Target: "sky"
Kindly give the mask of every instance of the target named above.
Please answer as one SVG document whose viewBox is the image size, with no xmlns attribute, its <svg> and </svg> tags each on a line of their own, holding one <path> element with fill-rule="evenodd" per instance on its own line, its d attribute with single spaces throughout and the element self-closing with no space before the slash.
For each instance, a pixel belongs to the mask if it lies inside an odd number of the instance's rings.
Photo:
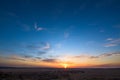
<svg viewBox="0 0 120 80">
<path fill-rule="evenodd" d="M 116 67 L 120 67 L 120 0 L 0 0 L 0 66 L 19 67 L 50 67 L 61 68 L 67 65 L 70 68 L 88 68 L 93 67 L 91 68 L 98 67 L 102 68 L 104 67 L 111 68 Z"/>
</svg>

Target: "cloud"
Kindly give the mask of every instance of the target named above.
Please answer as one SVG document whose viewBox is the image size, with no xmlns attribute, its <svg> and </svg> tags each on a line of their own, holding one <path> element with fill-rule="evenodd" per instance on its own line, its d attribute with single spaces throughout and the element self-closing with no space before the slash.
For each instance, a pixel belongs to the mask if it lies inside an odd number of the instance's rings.
<svg viewBox="0 0 120 80">
<path fill-rule="evenodd" d="M 115 25 L 112 27 L 120 29 L 120 24 L 116 24 L 118 25 Z"/>
<path fill-rule="evenodd" d="M 98 56 L 90 56 L 91 59 L 98 58 L 100 57 Z"/>
<path fill-rule="evenodd" d="M 68 32 L 64 32 L 64 38 L 68 38 L 69 37 L 69 33 Z"/>
<path fill-rule="evenodd" d="M 103 46 L 105 47 L 110 47 L 119 46 L 120 44 L 120 38 L 116 39 L 109 38 L 107 39 L 108 43 Z"/>
<path fill-rule="evenodd" d="M 29 55 L 25 55 L 22 57 L 27 58 L 31 58 L 33 57 Z"/>
<path fill-rule="evenodd" d="M 57 49 L 58 48 L 61 48 L 63 46 L 61 45 L 63 44 L 60 43 L 56 44 Z"/>
<path fill-rule="evenodd" d="M 101 33 L 105 32 L 105 30 L 100 30 Z"/>
<path fill-rule="evenodd" d="M 112 53 L 106 53 L 99 55 L 95 56 L 91 55 L 84 55 L 74 56 L 74 58 L 86 58 L 95 59 L 96 58 L 107 57 L 116 55 L 120 55 L 120 52 L 114 52 Z"/>
<path fill-rule="evenodd" d="M 22 55 L 24 56 L 19 56 L 25 59 L 26 60 L 37 61 L 35 60 L 39 58 L 37 58 L 29 55 Z"/>
<path fill-rule="evenodd" d="M 99 68 L 103 67 L 104 68 L 109 68 L 107 67 L 112 68 L 119 68 L 120 66 L 120 64 L 102 64 L 100 65 L 95 65 L 95 67 L 101 67 Z"/>
<path fill-rule="evenodd" d="M 17 60 L 22 61 L 26 61 L 23 57 L 16 55 L 13 55 L 6 57 L 6 59 Z"/>
<path fill-rule="evenodd" d="M 55 59 L 44 59 L 41 61 L 53 63 L 58 61 Z"/>
<path fill-rule="evenodd" d="M 34 26 L 34 27 L 36 31 L 40 31 L 45 30 L 45 28 L 39 27 L 38 26 L 36 22 Z"/>
<path fill-rule="evenodd" d="M 27 48 L 30 49 L 37 49 L 41 46 L 34 45 L 36 44 L 34 44 L 27 45 Z"/>
<path fill-rule="evenodd" d="M 74 58 L 87 58 L 91 56 L 88 55 L 81 55 L 77 56 L 74 56 Z"/>
<path fill-rule="evenodd" d="M 7 14 L 12 17 L 16 18 L 20 18 L 19 17 L 16 13 L 12 12 L 8 12 Z"/>
<path fill-rule="evenodd" d="M 111 47 L 118 46 L 118 44 L 110 43 L 109 44 L 105 44 L 104 48 L 105 47 Z"/>
<path fill-rule="evenodd" d="M 27 48 L 31 50 L 31 49 L 41 51 L 46 51 L 50 49 L 51 47 L 51 45 L 47 42 L 42 42 L 40 43 L 27 45 Z"/>
<path fill-rule="evenodd" d="M 46 52 L 40 51 L 37 53 L 40 55 L 46 54 Z"/>
<path fill-rule="evenodd" d="M 31 28 L 28 24 L 21 22 L 23 21 L 18 20 L 16 21 L 17 25 L 21 27 L 23 31 L 30 31 L 31 29 Z"/>
<path fill-rule="evenodd" d="M 73 30 L 75 27 L 76 26 L 72 25 L 68 27 L 64 32 L 64 37 L 65 39 L 69 38 L 70 34 Z"/>
<path fill-rule="evenodd" d="M 36 59 L 40 59 L 41 61 L 41 57 L 35 57 Z"/>
<path fill-rule="evenodd" d="M 90 56 L 90 58 L 98 58 L 103 57 L 107 57 L 115 55 L 120 55 L 120 52 L 115 52 L 113 53 L 106 53 L 96 56 Z"/>
<path fill-rule="evenodd" d="M 120 55 L 120 52 L 115 52 L 113 53 L 105 53 L 99 56 L 107 57 L 108 56 L 116 55 Z"/>
<path fill-rule="evenodd" d="M 50 44 L 47 42 L 47 44 L 46 42 L 44 46 L 39 49 L 41 50 L 47 50 L 51 48 Z"/>
<path fill-rule="evenodd" d="M 98 8 L 104 7 L 105 8 L 111 6 L 113 3 L 114 5 L 114 0 L 99 0 L 101 1 L 97 1 L 95 4 L 95 7 Z"/>
<path fill-rule="evenodd" d="M 109 41 L 114 40 L 112 38 L 108 38 L 105 40 Z"/>
</svg>

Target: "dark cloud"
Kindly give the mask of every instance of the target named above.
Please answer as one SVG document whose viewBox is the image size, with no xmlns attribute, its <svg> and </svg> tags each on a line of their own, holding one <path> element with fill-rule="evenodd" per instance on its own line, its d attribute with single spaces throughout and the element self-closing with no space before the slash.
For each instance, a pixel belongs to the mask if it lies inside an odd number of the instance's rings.
<svg viewBox="0 0 120 80">
<path fill-rule="evenodd" d="M 37 49 L 41 46 L 33 45 L 35 44 L 33 44 L 27 45 L 27 48 L 30 49 Z"/>
<path fill-rule="evenodd" d="M 102 64 L 100 65 L 95 65 L 95 67 L 98 67 L 109 68 L 107 67 L 111 68 L 109 67 L 114 68 L 120 68 L 120 64 Z"/>
<path fill-rule="evenodd" d="M 33 56 L 27 55 L 22 56 L 25 58 L 33 58 Z"/>
<path fill-rule="evenodd" d="M 99 58 L 99 56 L 90 56 L 90 58 Z"/>
<path fill-rule="evenodd" d="M 20 56 L 26 59 L 29 59 L 33 61 L 41 60 L 41 57 L 36 57 L 29 55 L 23 55 L 25 56 Z"/>
<path fill-rule="evenodd" d="M 48 62 L 57 62 L 56 59 L 44 59 L 41 61 Z"/>
<path fill-rule="evenodd" d="M 40 51 L 39 50 L 38 55 L 42 55 L 48 53 L 46 52 Z"/>
<path fill-rule="evenodd" d="M 104 56 L 105 57 L 115 55 L 120 55 L 120 52 L 117 52 L 113 53 L 105 53 L 99 56 Z"/>
<path fill-rule="evenodd" d="M 39 42 L 41 43 L 36 43 L 27 45 L 26 47 L 31 50 L 31 49 L 35 50 L 39 50 L 44 51 L 42 50 L 46 51 L 50 49 L 51 47 L 49 43 L 47 42 Z"/>
<path fill-rule="evenodd" d="M 12 57 L 6 57 L 6 59 L 17 60 L 22 61 L 26 61 L 26 60 L 22 58 Z"/>
<path fill-rule="evenodd" d="M 115 55 L 120 55 L 120 52 L 115 52 L 113 53 L 106 53 L 96 56 L 90 56 L 90 58 L 98 58 L 103 57 L 107 57 Z"/>
<path fill-rule="evenodd" d="M 37 59 L 41 59 L 41 57 L 34 57 Z"/>
<path fill-rule="evenodd" d="M 103 57 L 107 57 L 111 56 L 116 55 L 120 56 L 120 52 L 115 52 L 111 53 L 106 53 L 99 55 L 95 56 L 91 55 L 92 56 L 88 55 L 84 55 L 74 56 L 74 58 L 89 58 L 94 59 Z"/>
</svg>

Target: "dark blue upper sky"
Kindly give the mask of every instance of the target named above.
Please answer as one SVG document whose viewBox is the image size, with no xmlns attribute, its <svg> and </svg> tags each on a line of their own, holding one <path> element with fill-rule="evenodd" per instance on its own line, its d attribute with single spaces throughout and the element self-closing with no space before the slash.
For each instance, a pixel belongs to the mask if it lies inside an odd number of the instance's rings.
<svg viewBox="0 0 120 80">
<path fill-rule="evenodd" d="M 14 54 L 23 56 L 27 55 L 34 56 L 34 57 L 38 56 L 44 59 L 53 56 L 55 57 L 67 54 L 72 55 L 84 55 L 82 54 L 99 55 L 104 53 L 119 52 L 120 50 L 120 0 L 1 0 L 0 3 L 0 55 L 9 55 Z"/>
</svg>

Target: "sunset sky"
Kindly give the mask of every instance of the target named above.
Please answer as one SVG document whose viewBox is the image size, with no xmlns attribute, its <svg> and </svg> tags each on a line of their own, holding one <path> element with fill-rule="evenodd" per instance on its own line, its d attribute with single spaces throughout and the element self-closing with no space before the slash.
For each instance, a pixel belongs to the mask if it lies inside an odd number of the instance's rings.
<svg viewBox="0 0 120 80">
<path fill-rule="evenodd" d="M 120 69 L 120 0 L 0 0 L 0 66 L 19 67 L 52 67 L 61 68 L 65 66 L 66 65 L 71 68 L 75 68 L 104 67 L 109 67 L 107 68 L 119 67 Z"/>
</svg>

